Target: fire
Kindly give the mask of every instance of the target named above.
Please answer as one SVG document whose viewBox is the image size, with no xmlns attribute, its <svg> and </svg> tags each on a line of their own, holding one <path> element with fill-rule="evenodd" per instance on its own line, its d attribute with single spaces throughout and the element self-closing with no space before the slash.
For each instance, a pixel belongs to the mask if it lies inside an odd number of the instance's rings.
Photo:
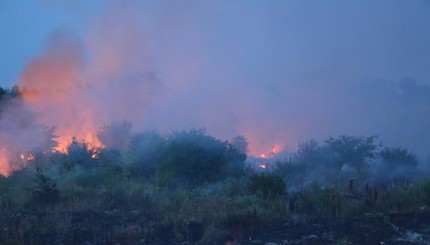
<svg viewBox="0 0 430 245">
<path fill-rule="evenodd" d="M 35 159 L 35 158 L 33 154 L 31 153 L 21 153 L 18 155 L 21 160 L 30 161 L 36 160 Z"/>
<path fill-rule="evenodd" d="M 98 139 L 95 135 L 89 132 L 87 133 L 86 133 L 82 136 L 76 136 L 72 134 L 66 134 L 61 136 L 57 138 L 58 144 L 58 145 L 54 150 L 58 151 L 62 153 L 68 153 L 67 148 L 70 144 L 73 138 L 86 142 L 88 150 L 93 149 L 95 153 L 99 149 L 105 148 L 104 147 L 104 146 Z M 93 157 L 94 159 L 97 155 L 94 156 L 94 152 Z"/>
<path fill-rule="evenodd" d="M 3 151 L 1 156 L 0 154 L 0 174 L 6 176 L 8 176 L 10 171 L 8 158 L 4 155 L 3 156 Z"/>
<path fill-rule="evenodd" d="M 91 156 L 93 159 L 97 158 L 99 154 L 99 150 L 105 147 L 98 139 L 95 135 L 89 132 L 80 137 L 70 136 L 72 135 L 67 133 L 68 137 L 64 136 L 58 138 L 58 145 L 54 150 L 67 154 L 68 153 L 67 149 L 73 139 L 74 138 L 80 141 L 82 141 L 86 143 L 87 150 L 91 152 Z"/>
<path fill-rule="evenodd" d="M 274 155 L 279 154 L 282 150 L 282 148 L 280 144 L 275 144 L 271 146 L 270 151 L 267 151 L 263 153 L 257 154 L 256 154 L 259 158 L 268 159 L 272 158 Z"/>
<path fill-rule="evenodd" d="M 273 144 L 270 148 L 270 150 L 266 151 L 263 153 L 257 154 L 258 161 L 255 165 L 259 168 L 264 170 L 269 168 L 269 162 L 270 164 L 273 160 L 272 158 L 277 154 L 281 153 L 282 151 L 283 150 L 281 145 L 279 144 Z"/>
<path fill-rule="evenodd" d="M 23 167 L 24 166 L 30 162 L 35 160 L 35 157 L 33 153 L 20 153 L 14 156 L 17 158 L 13 158 L 14 154 L 11 154 L 9 150 L 5 148 L 1 148 L 0 151 L 0 174 L 4 176 L 9 176 L 11 172 L 12 171 L 17 168 L 12 165 L 11 164 L 11 159 L 19 160 Z"/>
<path fill-rule="evenodd" d="M 0 174 L 6 176 L 8 176 L 10 172 L 10 167 L 9 163 L 8 152 L 6 148 L 1 148 L 0 151 Z"/>
<path fill-rule="evenodd" d="M 271 152 L 274 154 L 279 154 L 282 150 L 282 149 L 281 145 L 277 144 L 276 144 L 272 146 Z"/>
</svg>

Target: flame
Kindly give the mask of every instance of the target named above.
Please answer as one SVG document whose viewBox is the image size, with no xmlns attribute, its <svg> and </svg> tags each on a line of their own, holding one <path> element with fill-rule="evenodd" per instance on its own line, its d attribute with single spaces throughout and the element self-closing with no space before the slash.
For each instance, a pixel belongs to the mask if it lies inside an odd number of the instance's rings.
<svg viewBox="0 0 430 245">
<path fill-rule="evenodd" d="M 3 148 L 0 149 L 0 174 L 4 176 L 9 176 L 10 173 L 12 169 L 11 168 L 9 158 L 9 153 L 8 149 L 3 147 Z"/>
<path fill-rule="evenodd" d="M 11 154 L 10 150 L 6 148 L 1 148 L 0 151 L 0 174 L 7 177 L 13 170 L 17 169 L 17 165 L 13 166 L 10 161 L 10 160 L 14 154 Z M 19 161 L 21 165 L 21 167 L 24 166 L 30 162 L 35 160 L 35 157 L 33 153 L 20 153 L 16 155 L 15 154 L 15 159 Z"/>
<path fill-rule="evenodd" d="M 75 134 L 71 133 L 66 133 L 62 135 L 57 138 L 58 145 L 54 150 L 58 151 L 62 153 L 66 153 L 67 155 L 67 148 L 70 144 L 71 143 L 73 138 L 75 138 L 80 141 L 83 141 L 87 143 L 87 148 L 88 150 L 92 149 L 96 152 L 100 149 L 104 148 L 105 147 L 98 139 L 94 134 L 90 132 L 87 132 L 83 134 L 80 134 L 80 136 L 76 136 Z M 96 156 L 92 157 L 95 158 Z"/>
<path fill-rule="evenodd" d="M 251 151 L 251 155 L 258 156 L 258 158 L 269 159 L 273 157 L 273 156 L 282 152 L 282 146 L 278 143 L 274 144 L 273 144 L 268 151 L 262 151 L 265 153 L 254 154 L 253 155 Z M 265 147 L 266 149 L 268 148 L 266 147 Z M 262 152 L 261 150 L 260 152 Z"/>
<path fill-rule="evenodd" d="M 33 154 L 31 153 L 21 153 L 18 155 L 21 160 L 30 161 L 36 160 L 35 159 L 35 158 Z"/>
<path fill-rule="evenodd" d="M 9 160 L 8 159 L 6 155 L 6 149 L 4 148 L 1 149 L 0 162 L 0 174 L 4 176 L 8 176 L 10 172 Z"/>
</svg>

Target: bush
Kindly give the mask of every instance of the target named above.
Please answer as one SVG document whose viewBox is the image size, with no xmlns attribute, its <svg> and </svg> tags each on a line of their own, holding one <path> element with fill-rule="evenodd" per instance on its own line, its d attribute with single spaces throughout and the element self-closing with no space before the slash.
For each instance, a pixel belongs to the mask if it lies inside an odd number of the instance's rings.
<svg viewBox="0 0 430 245">
<path fill-rule="evenodd" d="M 124 155 L 124 163 L 132 169 L 133 174 L 138 175 L 142 175 L 142 174 L 146 177 L 152 177 L 155 175 L 157 164 L 163 161 L 165 156 L 166 142 L 166 138 L 155 131 L 146 131 L 146 132 L 133 135 L 131 138 L 128 148 Z"/>
<path fill-rule="evenodd" d="M 262 173 L 258 174 L 255 174 L 251 176 L 248 184 L 248 188 L 250 193 L 261 197 L 266 199 L 273 198 L 277 198 L 283 196 L 286 192 L 286 184 L 282 177 L 272 174 L 267 174 Z"/>
<path fill-rule="evenodd" d="M 233 170 L 232 162 L 240 164 L 244 159 L 239 152 L 235 152 L 229 145 L 228 142 L 223 142 L 211 136 L 207 135 L 204 129 L 193 129 L 188 131 L 175 132 L 167 137 L 167 142 L 164 154 L 164 158 L 158 167 L 158 176 L 162 184 L 170 185 L 173 184 L 177 185 L 182 183 L 186 186 L 196 186 L 205 183 L 211 183 L 223 180 L 232 172 L 237 172 L 237 169 Z"/>
<path fill-rule="evenodd" d="M 90 146 L 87 142 L 83 141 L 79 141 L 75 138 L 72 138 L 72 142 L 67 147 L 67 154 L 62 154 L 61 156 L 57 156 L 57 160 L 62 164 L 65 171 L 71 171 L 74 167 L 78 165 L 85 169 L 90 169 L 95 167 L 97 163 L 97 159 L 95 157 L 97 153 L 96 149 Z"/>
<path fill-rule="evenodd" d="M 37 171 L 33 179 L 32 196 L 33 201 L 38 204 L 53 204 L 59 201 L 59 191 L 57 188 L 56 182 L 52 179 L 46 175 L 42 173 L 40 169 L 37 169 Z"/>
</svg>

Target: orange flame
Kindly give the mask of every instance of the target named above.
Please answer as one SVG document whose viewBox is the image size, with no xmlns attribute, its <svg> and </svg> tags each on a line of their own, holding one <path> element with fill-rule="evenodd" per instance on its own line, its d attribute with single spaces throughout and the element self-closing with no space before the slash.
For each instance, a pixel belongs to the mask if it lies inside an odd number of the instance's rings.
<svg viewBox="0 0 430 245">
<path fill-rule="evenodd" d="M 0 174 L 4 176 L 8 176 L 10 172 L 9 160 L 8 159 L 6 155 L 6 150 L 4 147 L 0 152 L 1 152 L 0 159 Z"/>
<path fill-rule="evenodd" d="M 97 138 L 93 133 L 89 132 L 76 136 L 76 134 L 68 133 L 63 134 L 57 138 L 58 144 L 58 145 L 54 150 L 58 151 L 62 153 L 67 153 L 67 148 L 70 144 L 72 140 L 72 138 L 76 138 L 76 139 L 85 141 L 87 143 L 87 147 L 93 149 L 99 149 L 104 148 L 104 146 Z"/>
<path fill-rule="evenodd" d="M 265 153 L 260 153 L 254 154 L 256 153 L 251 152 L 251 155 L 258 156 L 260 158 L 267 159 L 271 158 L 275 155 L 280 153 L 281 151 L 282 153 L 282 148 L 281 144 L 277 143 L 275 144 L 273 144 L 270 148 L 270 150 L 262 151 L 259 152 L 263 152 Z M 263 148 L 268 149 L 268 147 L 265 147 Z"/>
</svg>

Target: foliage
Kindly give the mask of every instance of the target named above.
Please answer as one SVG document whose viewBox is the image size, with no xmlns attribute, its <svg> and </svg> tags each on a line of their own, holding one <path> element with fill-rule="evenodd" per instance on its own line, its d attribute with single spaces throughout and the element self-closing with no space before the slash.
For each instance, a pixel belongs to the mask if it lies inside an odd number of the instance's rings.
<svg viewBox="0 0 430 245">
<path fill-rule="evenodd" d="M 348 163 L 352 165 L 358 171 L 362 170 L 365 166 L 366 159 L 374 157 L 377 149 L 379 145 L 375 143 L 376 136 L 366 137 L 361 137 L 341 135 L 340 137 L 334 138 L 330 137 L 326 142 L 327 146 L 334 155 L 335 161 L 338 167 L 342 167 L 344 164 Z"/>
<path fill-rule="evenodd" d="M 21 95 L 20 89 L 19 86 L 16 85 L 11 88 L 12 89 L 4 88 L 0 87 L 0 103 L 4 102 L 3 101 L 18 97 Z"/>
<path fill-rule="evenodd" d="M 325 154 L 324 149 L 324 148 L 319 145 L 317 141 L 313 140 L 309 140 L 309 141 L 299 144 L 299 147 L 296 154 L 296 159 L 294 160 L 301 164 L 308 166 L 313 166 L 325 160 L 326 160 L 324 154 Z"/>
<path fill-rule="evenodd" d="M 381 159 L 392 167 L 401 166 L 415 167 L 418 163 L 418 161 L 415 155 L 411 152 L 404 148 L 400 147 L 397 147 L 393 148 L 384 148 L 380 153 Z"/>
<path fill-rule="evenodd" d="M 130 166 L 137 171 L 132 171 L 136 174 L 143 174 L 148 177 L 150 176 L 154 177 L 156 170 L 155 172 L 158 163 L 162 162 L 165 155 L 166 143 L 166 138 L 155 131 L 147 131 L 143 133 L 134 134 L 131 138 L 128 149 L 125 153 L 125 164 Z"/>
<path fill-rule="evenodd" d="M 240 243 L 257 233 L 278 225 L 299 222 L 308 219 L 321 218 L 341 220 L 373 213 L 385 213 L 424 212 L 430 204 L 430 185 L 428 179 L 399 181 L 394 180 L 405 175 L 404 169 L 418 169 L 419 165 L 414 154 L 402 148 L 379 148 L 374 137 L 362 137 L 340 136 L 320 143 L 314 140 L 300 144 L 298 150 L 287 159 L 277 161 L 274 168 L 265 169 L 245 168 L 247 141 L 242 135 L 227 141 L 222 141 L 209 135 L 202 129 L 194 129 L 165 135 L 152 131 L 130 135 L 126 148 L 114 147 L 94 151 L 85 141 L 72 140 L 65 153 L 47 154 L 43 151 L 33 152 L 34 158 L 30 164 L 6 177 L 0 178 L 0 244 L 82 244 L 86 243 L 105 244 L 121 242 L 151 244 L 186 244 L 204 244 L 223 243 L 228 240 Z M 358 171 L 345 171 L 345 165 L 352 165 Z M 380 179 L 381 173 L 389 173 L 392 178 Z M 377 171 L 362 171 L 371 167 L 378 167 Z M 49 208 L 49 212 L 41 212 L 40 206 Z M 346 244 L 349 240 L 341 238 L 338 243 Z M 247 164 L 251 165 L 252 158 Z"/>
<path fill-rule="evenodd" d="M 82 167 L 86 169 L 90 169 L 94 168 L 97 163 L 97 159 L 95 157 L 97 150 L 93 147 L 90 146 L 87 142 L 83 141 L 79 141 L 75 138 L 72 138 L 72 142 L 67 146 L 67 154 L 63 154 L 61 160 L 63 167 L 65 171 L 71 171 L 74 167 L 78 166 Z"/>
<path fill-rule="evenodd" d="M 233 137 L 229 145 L 230 145 L 230 147 L 236 151 L 241 154 L 241 156 L 246 158 L 246 154 L 248 153 L 248 143 L 245 137 L 246 136 L 240 135 Z M 244 158 L 243 160 L 245 160 Z"/>
<path fill-rule="evenodd" d="M 164 158 L 158 167 L 158 173 L 161 183 L 178 185 L 183 184 L 187 186 L 193 186 L 209 182 L 215 182 L 225 179 L 228 175 L 230 167 L 230 162 L 239 163 L 243 155 L 236 151 L 228 143 L 218 140 L 211 136 L 207 135 L 204 129 L 193 130 L 175 132 L 169 135 L 168 134 L 166 147 L 164 153 Z"/>
<path fill-rule="evenodd" d="M 275 166 L 273 172 L 278 175 L 283 177 L 286 182 L 287 182 L 289 186 L 297 186 L 306 182 L 306 178 L 308 178 L 309 169 L 308 168 L 309 165 L 300 161 L 296 161 L 292 159 L 287 159 L 283 160 L 280 160 L 275 163 Z"/>
<path fill-rule="evenodd" d="M 265 199 L 273 198 L 277 198 L 283 196 L 286 192 L 286 184 L 283 179 L 283 178 L 277 175 L 260 173 L 261 174 L 255 174 L 251 176 L 248 184 L 248 188 L 251 194 L 255 195 L 260 196 Z"/>
<path fill-rule="evenodd" d="M 49 204 L 53 204 L 59 201 L 59 190 L 57 189 L 57 185 L 55 181 L 47 175 L 43 174 L 41 170 L 37 168 L 37 171 L 33 179 L 33 185 L 31 190 L 32 196 L 33 201 L 38 204 L 42 204 L 44 205 Z"/>
<path fill-rule="evenodd" d="M 231 142 L 227 142 L 227 149 L 225 154 L 228 161 L 229 166 L 228 169 L 229 175 L 239 178 L 243 173 L 245 168 L 244 164 L 247 158 L 248 146 L 248 142 L 247 142 L 245 137 L 243 136 L 237 136 L 233 138 Z"/>
<path fill-rule="evenodd" d="M 398 181 L 406 181 L 415 178 L 419 176 L 419 171 L 417 171 L 418 161 L 415 155 L 411 152 L 404 148 L 398 147 L 393 148 L 384 148 L 379 152 L 380 159 L 380 163 L 375 168 L 376 173 L 381 181 L 385 181 L 388 179 L 392 179 Z"/>
<path fill-rule="evenodd" d="M 423 182 L 423 186 L 424 198 L 426 202 L 426 204 L 430 206 L 430 180 Z"/>
<path fill-rule="evenodd" d="M 181 183 L 192 186 L 198 184 L 220 180 L 227 170 L 227 162 L 223 153 L 226 151 L 226 146 L 221 142 L 209 136 L 201 130 L 186 131 L 176 132 L 170 135 L 167 140 L 168 141 L 165 152 L 166 157 L 160 164 L 158 170 L 159 176 L 162 182 L 168 182 L 177 184 Z"/>
</svg>

